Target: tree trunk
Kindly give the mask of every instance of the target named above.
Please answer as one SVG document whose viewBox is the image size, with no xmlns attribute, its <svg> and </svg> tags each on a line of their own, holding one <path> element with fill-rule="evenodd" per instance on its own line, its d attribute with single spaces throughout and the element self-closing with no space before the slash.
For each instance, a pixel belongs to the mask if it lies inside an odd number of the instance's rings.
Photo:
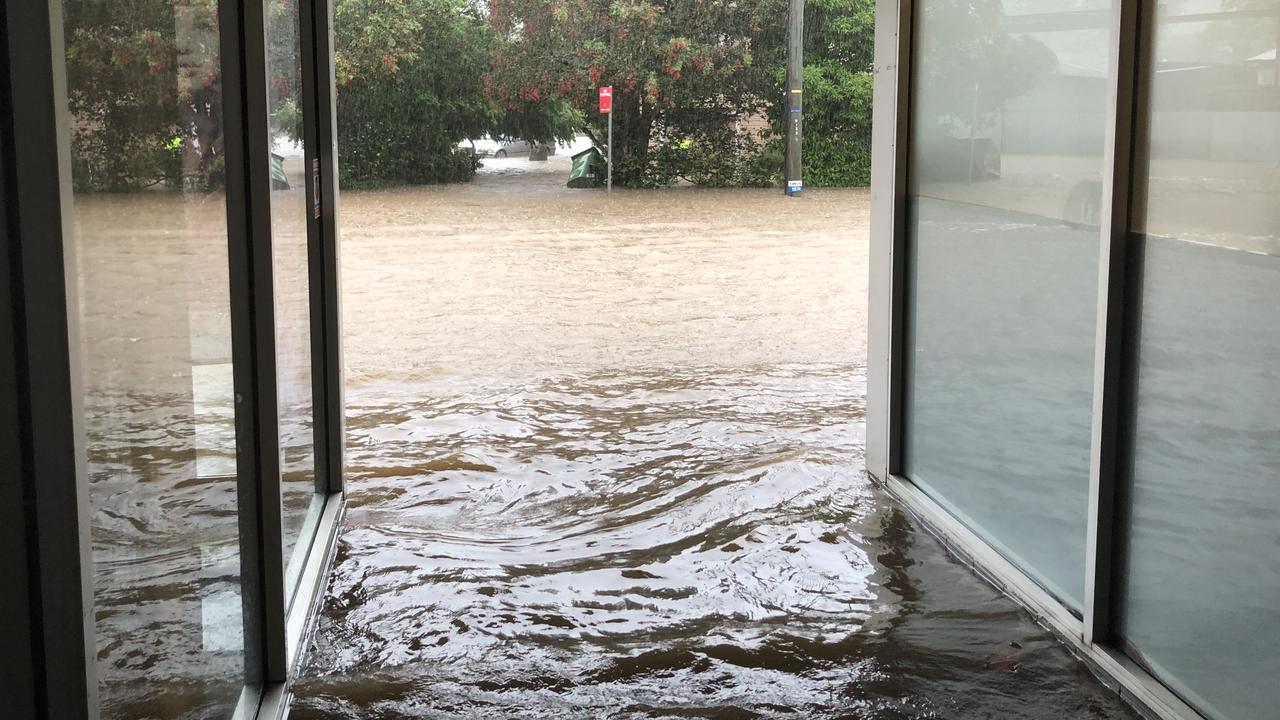
<svg viewBox="0 0 1280 720">
<path fill-rule="evenodd" d="M 613 159 L 614 163 L 614 178 L 616 185 L 631 186 L 642 184 L 645 178 L 649 156 L 649 146 L 652 129 L 652 115 L 645 110 L 640 93 L 634 92 L 615 97 L 614 110 L 616 112 L 614 129 L 615 151 Z"/>
</svg>

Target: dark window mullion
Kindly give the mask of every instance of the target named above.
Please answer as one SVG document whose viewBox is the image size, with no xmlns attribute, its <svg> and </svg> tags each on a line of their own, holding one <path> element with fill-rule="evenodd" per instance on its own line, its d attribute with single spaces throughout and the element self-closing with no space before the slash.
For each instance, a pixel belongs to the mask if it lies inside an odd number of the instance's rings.
<svg viewBox="0 0 1280 720">
<path fill-rule="evenodd" d="M 71 175 L 61 0 L 42 2 L 8 2 L 0 10 L 0 103 L 5 109 L 0 119 L 3 152 L 5 289 L 0 311 L 8 314 L 0 330 L 0 353 L 12 374 L 13 392 L 4 399 L 5 422 L 12 418 L 17 427 L 0 429 L 18 462 L 3 467 L 22 501 L 11 508 L 21 515 L 10 527 L 25 536 L 22 544 L 3 548 L 5 553 L 22 553 L 26 571 L 26 583 L 7 576 L 5 593 L 14 593 L 15 606 L 26 606 L 26 615 L 3 619 L 24 625 L 20 633 L 5 633 L 6 643 L 26 638 L 26 647 L 6 656 L 7 664 L 27 665 L 31 703 L 40 718 L 76 720 L 96 713 L 97 691 L 92 603 L 92 567 L 87 520 L 88 483 L 83 439 L 78 419 L 82 416 L 73 317 L 67 309 L 77 307 L 74 284 L 66 281 L 74 265 L 70 243 Z M 6 691 L 21 692 L 22 687 L 5 684 Z M 21 714 L 22 698 L 13 701 Z"/>
<path fill-rule="evenodd" d="M 338 176 L 334 26 L 334 0 L 316 0 L 313 27 L 314 35 L 315 83 L 317 132 L 313 143 L 320 166 L 320 224 L 323 272 L 321 284 L 326 301 L 323 312 L 325 405 L 327 435 L 322 439 L 327 451 L 326 477 L 330 493 L 344 493 L 344 406 L 339 248 L 338 211 L 339 191 Z"/>
<path fill-rule="evenodd" d="M 301 2 L 299 8 L 303 120 L 307 243 L 313 425 L 312 429 L 316 492 L 328 495 L 329 484 L 328 414 L 326 372 L 326 347 L 329 340 L 325 332 L 325 310 L 331 303 L 325 292 L 324 231 L 319 211 L 321 200 L 318 196 L 321 184 L 319 179 L 318 122 L 319 107 L 317 90 L 316 21 L 315 2 Z M 311 538 L 302 538 L 299 542 L 309 542 Z"/>
<path fill-rule="evenodd" d="M 1117 482 L 1123 453 L 1120 447 L 1125 332 L 1126 264 L 1133 182 L 1136 95 L 1141 48 L 1139 28 L 1141 0 L 1113 0 L 1113 33 L 1111 50 L 1110 92 L 1100 224 L 1100 245 L 1090 460 L 1089 501 L 1085 559 L 1085 594 L 1083 606 L 1083 639 L 1085 643 L 1104 642 L 1111 636 L 1111 601 Z"/>
<path fill-rule="evenodd" d="M 263 0 L 220 0 L 224 41 L 224 73 L 238 62 L 239 68 L 224 79 L 228 122 L 226 167 L 231 269 L 233 348 L 236 397 L 238 464 L 242 492 L 254 500 L 243 508 L 255 507 L 256 543 L 250 551 L 257 560 L 258 604 L 260 615 L 262 680 L 267 684 L 284 682 L 287 676 L 286 603 L 282 541 L 281 455 L 279 438 L 272 241 L 270 207 L 271 200 L 265 10 Z"/>
</svg>

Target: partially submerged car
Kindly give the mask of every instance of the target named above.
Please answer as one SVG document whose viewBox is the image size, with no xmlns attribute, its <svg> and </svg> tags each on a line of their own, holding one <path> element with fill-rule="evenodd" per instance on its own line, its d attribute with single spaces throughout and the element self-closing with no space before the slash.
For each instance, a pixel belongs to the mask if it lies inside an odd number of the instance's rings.
<svg viewBox="0 0 1280 720">
<path fill-rule="evenodd" d="M 471 140 L 464 140 L 458 143 L 459 148 L 472 150 L 479 157 L 491 157 L 497 159 L 515 157 L 530 156 L 536 145 L 526 140 L 521 139 L 495 140 L 487 136 Z M 557 148 L 553 145 L 545 147 L 548 154 L 554 155 Z"/>
</svg>

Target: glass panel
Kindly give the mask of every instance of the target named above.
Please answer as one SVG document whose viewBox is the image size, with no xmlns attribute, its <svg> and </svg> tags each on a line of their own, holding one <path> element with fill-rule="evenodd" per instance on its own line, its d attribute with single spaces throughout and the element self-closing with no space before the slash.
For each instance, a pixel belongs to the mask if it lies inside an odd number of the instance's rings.
<svg viewBox="0 0 1280 720">
<path fill-rule="evenodd" d="M 1148 195 L 1133 243 L 1143 262 L 1128 530 L 1127 579 L 1123 588 L 1121 632 L 1132 653 L 1209 717 L 1234 719 L 1275 717 L 1280 699 L 1280 511 L 1280 223 L 1280 76 L 1276 50 L 1280 37 L 1280 0 L 1205 0 L 1192 4 L 1160 4 L 1156 11 L 1151 103 Z"/>
<path fill-rule="evenodd" d="M 1101 183 L 1109 72 L 1110 4 L 1107 0 L 1079 0 L 1064 12 L 1061 0 L 923 0 L 920 4 L 912 105 L 914 126 L 909 235 L 904 471 L 913 481 L 1069 605 L 1079 607 L 1083 591 Z"/>
<path fill-rule="evenodd" d="M 256 685 L 245 637 L 247 611 L 242 587 L 231 348 L 218 19 L 215 4 L 192 0 L 151 0 L 131 3 L 67 0 L 64 5 L 68 93 L 71 111 L 75 230 L 70 245 L 77 269 L 79 345 L 90 489 L 98 677 L 102 718 L 227 718 L 242 704 L 245 685 Z"/>
<path fill-rule="evenodd" d="M 267 60 L 272 164 L 271 220 L 274 270 L 278 389 L 282 478 L 283 550 L 289 587 L 294 584 L 303 564 L 324 496 L 317 494 L 313 420 L 308 244 L 308 206 L 306 196 L 305 142 L 303 136 L 302 59 L 298 0 L 281 0 L 265 3 L 268 46 Z"/>
</svg>

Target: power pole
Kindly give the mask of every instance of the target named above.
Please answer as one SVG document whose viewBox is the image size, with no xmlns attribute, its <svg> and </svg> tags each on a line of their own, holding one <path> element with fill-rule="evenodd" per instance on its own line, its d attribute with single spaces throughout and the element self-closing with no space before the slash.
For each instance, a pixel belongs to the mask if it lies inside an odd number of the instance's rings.
<svg viewBox="0 0 1280 720">
<path fill-rule="evenodd" d="M 801 151 L 802 145 L 803 37 L 804 0 L 788 0 L 786 79 L 786 106 L 787 112 L 784 174 L 786 182 L 785 192 L 788 196 L 797 195 L 803 190 Z"/>
</svg>

